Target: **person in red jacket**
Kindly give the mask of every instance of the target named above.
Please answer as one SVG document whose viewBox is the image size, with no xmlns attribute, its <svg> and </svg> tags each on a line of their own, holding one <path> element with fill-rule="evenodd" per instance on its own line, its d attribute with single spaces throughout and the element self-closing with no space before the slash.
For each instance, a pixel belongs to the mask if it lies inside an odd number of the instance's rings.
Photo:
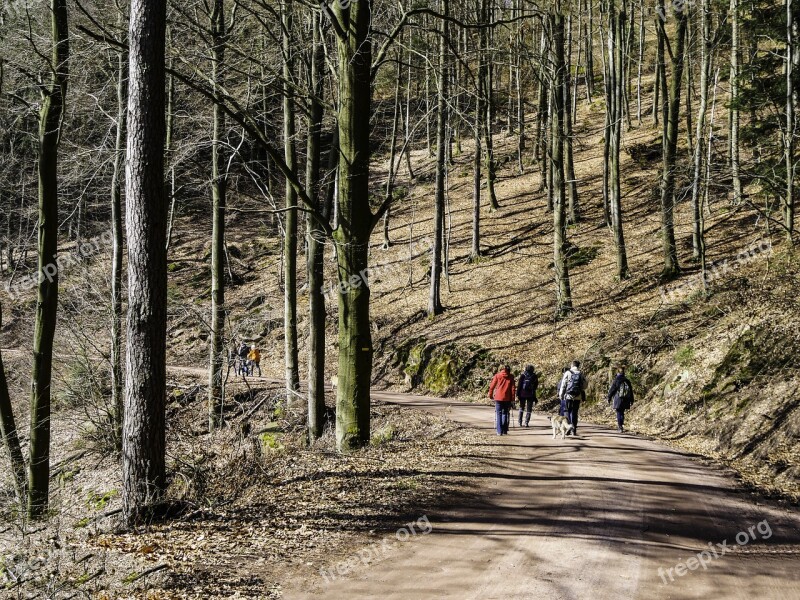
<svg viewBox="0 0 800 600">
<path fill-rule="evenodd" d="M 489 398 L 495 402 L 497 434 L 503 435 L 508 433 L 510 416 L 510 412 L 515 396 L 515 383 L 510 366 L 506 365 L 492 378 L 489 388 Z"/>
</svg>

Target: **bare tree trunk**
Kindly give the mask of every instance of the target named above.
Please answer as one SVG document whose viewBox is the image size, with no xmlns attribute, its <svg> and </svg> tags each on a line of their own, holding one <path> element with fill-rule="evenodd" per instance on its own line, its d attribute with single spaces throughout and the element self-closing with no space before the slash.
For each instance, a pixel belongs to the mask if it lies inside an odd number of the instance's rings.
<svg viewBox="0 0 800 600">
<path fill-rule="evenodd" d="M 389 170 L 386 185 L 386 194 L 384 200 L 389 206 L 384 215 L 383 224 L 383 249 L 386 250 L 391 246 L 391 242 L 389 232 L 389 226 L 391 211 L 391 204 L 393 200 L 394 193 L 396 148 L 398 139 L 399 122 L 401 109 L 400 96 L 400 92 L 402 84 L 402 55 L 398 57 L 396 76 L 396 83 L 394 99 L 394 111 L 390 143 Z"/>
<path fill-rule="evenodd" d="M 298 222 L 297 207 L 298 193 L 287 180 L 285 188 L 286 210 L 284 225 L 285 229 L 284 252 L 284 298 L 285 302 L 284 323 L 286 397 L 288 406 L 297 405 L 297 393 L 299 389 L 299 358 L 297 328 L 297 238 Z M 283 97 L 285 162 L 294 175 L 297 171 L 297 163 L 295 139 L 296 132 L 295 119 L 294 92 L 291 84 L 294 80 L 294 42 L 292 38 L 293 18 L 293 0 L 282 0 L 281 7 L 283 54 Z"/>
<path fill-rule="evenodd" d="M 122 432 L 124 417 L 124 380 L 122 358 L 122 343 L 123 305 L 122 282 L 124 243 L 124 233 L 121 192 L 125 150 L 127 87 L 127 53 L 119 52 L 117 56 L 117 115 L 114 162 L 111 187 L 111 225 L 113 238 L 112 247 L 111 284 L 111 309 L 112 313 L 111 332 L 111 380 L 113 415 L 115 434 L 115 443 L 120 451 L 122 444 Z M 118 15 L 118 25 L 121 30 L 126 20 L 126 16 L 121 9 Z"/>
<path fill-rule="evenodd" d="M 126 387 L 122 461 L 123 515 L 130 525 L 144 518 L 148 505 L 161 501 L 166 488 L 165 442 L 167 274 L 166 263 L 166 210 L 164 182 L 165 112 L 165 42 L 166 3 L 162 0 L 132 0 L 130 9 L 128 126 L 126 176 L 126 224 L 129 254 L 128 266 L 129 300 L 127 327 Z"/>
<path fill-rule="evenodd" d="M 224 337 L 225 315 L 225 236 L 227 174 L 225 144 L 221 138 L 225 133 L 225 114 L 219 103 L 215 103 L 213 109 L 212 153 L 212 204 L 211 298 L 211 321 L 208 406 L 209 414 L 209 432 L 222 426 L 224 418 L 223 375 L 225 347 Z M 224 88 L 223 74 L 225 55 L 226 34 L 224 0 L 214 0 L 213 8 L 210 15 L 212 48 L 212 76 L 215 93 L 219 87 Z"/>
<path fill-rule="evenodd" d="M 731 0 L 730 4 L 731 22 L 731 51 L 730 74 L 730 140 L 731 170 L 733 181 L 733 205 L 738 205 L 742 199 L 742 187 L 740 173 L 739 144 L 739 110 L 738 106 L 739 98 L 740 29 L 739 16 L 739 0 Z"/>
<path fill-rule="evenodd" d="M 798 99 L 800 92 L 797 79 L 800 68 L 800 52 L 797 47 L 797 37 L 800 26 L 794 0 L 786 0 L 786 122 L 785 145 L 786 179 L 786 189 L 784 211 L 784 223 L 789 243 L 793 244 L 793 237 L 795 210 L 794 206 L 795 188 L 795 138 L 797 125 L 796 118 Z"/>
<path fill-rule="evenodd" d="M 369 239 L 374 225 L 369 196 L 370 127 L 367 116 L 371 114 L 371 69 L 372 51 L 369 33 L 372 16 L 371 3 L 360 1 L 345 9 L 337 2 L 331 7 L 343 31 L 337 35 L 339 86 L 338 111 L 339 147 L 338 200 L 339 213 L 338 226 L 333 235 L 336 243 L 339 283 L 345 293 L 339 293 L 339 358 L 336 419 L 337 448 L 344 453 L 370 442 L 370 390 L 373 352 L 369 312 L 370 290 L 363 280 L 368 268 Z"/>
<path fill-rule="evenodd" d="M 25 465 L 20 443 L 9 392 L 1 352 L 0 355 L 0 434 L 2 434 L 3 442 L 8 452 L 17 499 L 22 507 L 25 502 L 26 494 Z M 2 305 L 0 305 L 0 330 L 2 327 Z"/>
<path fill-rule="evenodd" d="M 701 42 L 700 93 L 693 159 L 694 165 L 694 173 L 692 189 L 693 229 L 693 259 L 699 261 L 701 257 L 702 238 L 704 234 L 702 227 L 702 206 L 700 190 L 700 181 L 703 167 L 704 139 L 711 65 L 711 51 L 710 12 L 709 0 L 703 0 L 700 8 L 701 24 Z"/>
<path fill-rule="evenodd" d="M 38 269 L 39 277 L 33 350 L 34 356 L 31 387 L 31 407 L 28 476 L 28 515 L 32 520 L 46 516 L 49 497 L 50 430 L 53 344 L 58 311 L 58 151 L 64 114 L 68 79 L 69 43 L 67 0 L 51 0 L 50 7 L 52 45 L 50 82 L 43 86 L 39 122 L 38 188 L 39 192 Z"/>
<path fill-rule="evenodd" d="M 565 165 L 566 184 L 568 192 L 568 222 L 574 224 L 580 220 L 580 211 L 576 177 L 574 167 L 573 144 L 573 128 L 571 107 L 572 103 L 571 93 L 572 89 L 571 74 L 572 26 L 572 16 L 568 17 L 569 31 L 565 63 L 563 96 L 565 109 L 564 114 L 564 130 L 563 137 L 564 143 Z"/>
<path fill-rule="evenodd" d="M 624 48 L 626 17 L 624 12 L 616 10 L 614 0 L 609 0 L 609 39 L 608 48 L 609 94 L 610 104 L 607 120 L 609 124 L 609 179 L 610 187 L 609 210 L 612 229 L 614 235 L 617 258 L 617 277 L 621 280 L 629 278 L 629 272 L 622 220 L 620 173 L 620 160 L 624 87 Z"/>
<path fill-rule="evenodd" d="M 308 380 L 308 428 L 309 442 L 318 439 L 323 433 L 325 414 L 325 342 L 326 326 L 325 299 L 323 292 L 324 278 L 324 231 L 314 219 L 308 218 L 307 223 L 307 275 L 309 284 L 309 347 Z M 320 166 L 321 162 L 321 132 L 324 113 L 322 102 L 324 91 L 323 69 L 325 57 L 322 37 L 320 12 L 313 11 L 311 16 L 313 29 L 310 68 L 310 88 L 314 94 L 309 107 L 306 176 L 306 190 L 327 219 L 329 213 L 328 206 L 321 206 Z M 334 143 L 329 152 L 334 161 L 337 153 Z"/>
<path fill-rule="evenodd" d="M 551 56 L 553 68 L 552 97 L 552 142 L 551 159 L 553 167 L 554 261 L 556 280 L 556 318 L 563 318 L 572 311 L 572 303 L 568 267 L 566 259 L 566 196 L 565 192 L 563 155 L 564 141 L 564 114 L 565 110 L 564 93 L 565 67 L 564 54 L 564 17 L 559 13 L 550 13 L 549 18 L 552 35 L 552 47 Z"/>
<path fill-rule="evenodd" d="M 447 56 L 448 40 L 448 24 L 447 20 L 442 20 L 439 47 L 438 65 L 439 69 L 437 133 L 437 164 L 435 190 L 435 205 L 433 249 L 431 256 L 431 270 L 429 298 L 427 312 L 430 317 L 443 313 L 443 307 L 441 301 L 441 285 L 446 178 L 446 130 L 448 118 L 448 60 Z M 441 0 L 441 8 L 444 15 L 449 15 L 449 0 Z"/>
<path fill-rule="evenodd" d="M 681 87 L 683 76 L 685 42 L 687 22 L 686 10 L 677 12 L 678 21 L 676 32 L 676 46 L 671 60 L 672 68 L 668 101 L 668 110 L 664 143 L 663 167 L 661 188 L 662 232 L 664 267 L 662 273 L 663 279 L 671 279 L 679 273 L 679 268 L 674 230 L 675 176 L 675 171 L 680 113 Z M 663 27 L 660 32 L 665 35 Z"/>
</svg>

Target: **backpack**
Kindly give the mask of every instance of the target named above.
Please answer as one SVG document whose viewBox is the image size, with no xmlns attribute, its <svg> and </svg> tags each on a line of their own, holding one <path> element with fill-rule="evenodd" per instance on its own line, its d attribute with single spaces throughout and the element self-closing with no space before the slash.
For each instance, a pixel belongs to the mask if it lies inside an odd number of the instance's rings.
<svg viewBox="0 0 800 600">
<path fill-rule="evenodd" d="M 535 373 L 528 374 L 524 373 L 521 379 L 519 392 L 527 397 L 531 397 L 533 396 L 538 385 L 538 381 L 537 377 Z"/>
<path fill-rule="evenodd" d="M 582 383 L 583 379 L 582 373 L 578 372 L 571 372 L 571 376 L 566 385 L 565 394 L 574 398 L 579 397 L 583 391 L 582 387 Z"/>
<path fill-rule="evenodd" d="M 629 382 L 627 379 L 623 379 L 618 389 L 617 393 L 623 405 L 628 406 L 632 403 L 633 399 L 633 391 Z"/>
</svg>

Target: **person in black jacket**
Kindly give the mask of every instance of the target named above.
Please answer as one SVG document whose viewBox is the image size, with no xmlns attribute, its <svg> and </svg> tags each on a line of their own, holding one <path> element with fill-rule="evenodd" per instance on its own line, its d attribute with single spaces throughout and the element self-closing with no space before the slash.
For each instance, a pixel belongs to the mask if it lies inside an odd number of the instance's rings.
<svg viewBox="0 0 800 600">
<path fill-rule="evenodd" d="M 616 368 L 616 375 L 609 390 L 608 397 L 608 402 L 612 403 L 617 415 L 618 431 L 623 433 L 625 411 L 630 408 L 634 400 L 632 384 L 625 376 L 624 367 L 620 366 Z"/>
<path fill-rule="evenodd" d="M 527 365 L 525 369 L 519 378 L 516 392 L 517 398 L 520 402 L 519 415 L 519 426 L 522 427 L 523 423 L 523 413 L 525 413 L 525 427 L 529 427 L 532 410 L 537 401 L 536 394 L 538 386 L 538 377 L 532 365 Z"/>
</svg>

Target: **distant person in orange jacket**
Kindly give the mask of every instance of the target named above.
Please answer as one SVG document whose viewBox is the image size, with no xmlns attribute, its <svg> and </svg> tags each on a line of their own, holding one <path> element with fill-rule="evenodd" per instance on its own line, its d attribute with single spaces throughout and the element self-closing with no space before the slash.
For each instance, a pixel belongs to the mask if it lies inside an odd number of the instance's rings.
<svg viewBox="0 0 800 600">
<path fill-rule="evenodd" d="M 259 349 L 254 345 L 251 349 L 248 355 L 249 367 L 250 375 L 254 375 L 254 369 L 258 368 L 258 376 L 261 377 L 262 373 L 260 367 L 261 354 Z"/>
<path fill-rule="evenodd" d="M 510 414 L 515 395 L 515 383 L 510 366 L 506 365 L 492 378 L 489 388 L 489 398 L 495 402 L 497 435 L 503 435 L 508 434 Z"/>
</svg>

